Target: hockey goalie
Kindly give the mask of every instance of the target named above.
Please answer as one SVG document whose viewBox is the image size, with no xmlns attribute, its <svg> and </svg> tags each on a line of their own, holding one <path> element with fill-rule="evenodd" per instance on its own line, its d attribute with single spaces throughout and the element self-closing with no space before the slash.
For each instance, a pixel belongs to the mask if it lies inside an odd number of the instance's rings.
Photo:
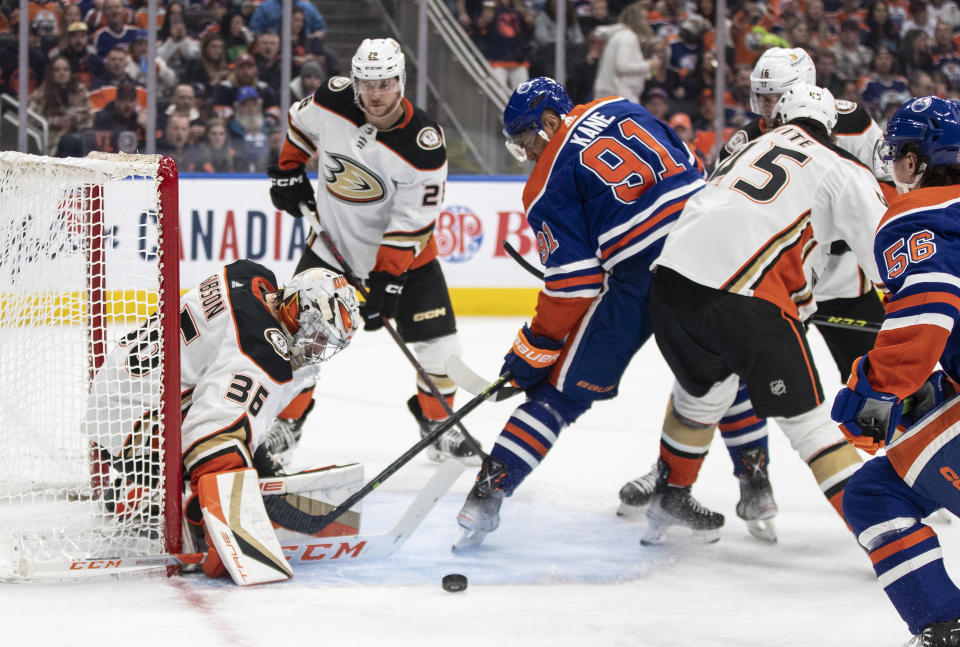
<svg viewBox="0 0 960 647">
<path fill-rule="evenodd" d="M 227 265 L 180 298 L 180 385 L 185 538 L 190 549 L 207 553 L 202 570 L 211 577 L 227 572 L 237 584 L 246 585 L 290 579 L 292 575 L 274 525 L 309 533 L 310 515 L 327 511 L 309 507 L 324 504 L 308 497 L 269 497 L 266 507 L 257 477 L 291 480 L 276 487 L 287 492 L 295 491 L 294 481 L 317 483 L 318 471 L 285 476 L 264 445 L 267 429 L 307 381 L 315 381 L 319 365 L 349 345 L 360 321 L 357 296 L 343 276 L 322 268 L 298 273 L 286 286 L 278 287 L 274 273 L 255 262 L 242 260 Z M 94 377 L 84 422 L 85 433 L 101 441 L 96 450 L 103 508 L 119 520 L 155 519 L 149 507 L 160 505 L 159 475 L 148 455 L 156 451 L 153 403 L 159 402 L 160 381 L 154 376 L 160 345 L 156 319 L 151 318 L 121 340 Z M 362 482 L 362 465 L 322 470 L 325 489 L 347 492 Z M 360 520 L 350 511 L 325 530 L 325 534 L 356 534 Z"/>
</svg>

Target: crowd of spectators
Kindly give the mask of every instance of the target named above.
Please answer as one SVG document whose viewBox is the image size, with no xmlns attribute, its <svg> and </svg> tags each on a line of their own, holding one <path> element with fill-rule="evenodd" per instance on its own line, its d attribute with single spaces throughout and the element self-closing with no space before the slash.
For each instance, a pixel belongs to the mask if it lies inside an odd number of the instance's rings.
<svg viewBox="0 0 960 647">
<path fill-rule="evenodd" d="M 447 0 L 449 7 L 493 67 L 495 74 L 511 88 L 530 76 L 554 75 L 556 3 L 566 1 L 566 84 L 575 104 L 610 95 L 621 95 L 643 104 L 649 111 L 669 123 L 707 159 L 715 142 L 714 72 L 717 68 L 715 0 Z M 960 10 L 954 0 L 727 0 L 726 35 L 726 92 L 723 98 L 725 137 L 754 117 L 749 108 L 750 69 L 767 47 L 803 47 L 815 61 L 819 84 L 829 88 L 837 98 L 862 103 L 882 128 L 898 106 L 911 96 L 935 95 L 960 99 Z"/>
<path fill-rule="evenodd" d="M 157 58 L 147 61 L 147 4 L 145 0 L 41 0 L 29 3 L 29 108 L 48 119 L 48 155 L 83 155 L 91 150 L 128 151 L 144 150 L 147 70 L 155 65 L 158 89 L 157 148 L 176 159 L 183 171 L 262 172 L 282 143 L 281 92 L 289 92 L 292 102 L 313 91 L 330 76 L 342 73 L 337 55 L 325 45 L 326 23 L 310 0 L 295 0 L 292 19 L 293 78 L 285 82 L 280 71 L 281 0 L 170 0 L 159 7 Z M 565 3 L 566 84 L 575 103 L 613 94 L 636 100 L 673 127 L 707 159 L 714 144 L 714 78 L 717 68 L 714 0 L 446 0 L 451 12 L 490 62 L 494 75 L 511 89 L 530 76 L 555 75 L 557 2 Z M 770 46 L 803 47 L 814 58 L 819 82 L 841 99 L 862 103 L 881 126 L 910 95 L 960 96 L 960 9 L 954 0 L 727 0 L 725 61 L 724 137 L 754 117 L 749 111 L 750 69 L 763 50 Z M 0 92 L 17 95 L 19 4 L 13 0 L 0 0 Z"/>
<path fill-rule="evenodd" d="M 147 56 L 147 2 L 143 0 L 42 0 L 29 3 L 29 108 L 48 122 L 47 155 L 82 156 L 93 150 L 133 152 L 146 149 L 147 77 L 150 64 L 156 69 L 157 89 L 156 150 L 175 159 L 184 172 L 263 172 L 282 144 L 281 92 L 289 92 L 291 103 L 314 91 L 327 78 L 341 73 L 339 58 L 325 44 L 326 25 L 318 9 L 307 0 L 295 0 L 292 17 L 293 79 L 285 83 L 281 73 L 280 36 L 282 5 L 280 0 L 175 0 L 161 3 L 158 14 L 157 55 L 152 63 Z M 19 2 L 0 0 L 0 92 L 18 95 L 18 58 Z"/>
</svg>

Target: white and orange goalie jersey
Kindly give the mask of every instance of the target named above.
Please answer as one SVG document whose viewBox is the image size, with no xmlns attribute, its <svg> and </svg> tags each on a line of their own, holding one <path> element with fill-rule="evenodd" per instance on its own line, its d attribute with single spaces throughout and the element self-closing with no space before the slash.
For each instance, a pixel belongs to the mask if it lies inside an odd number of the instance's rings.
<svg viewBox="0 0 960 647">
<path fill-rule="evenodd" d="M 291 366 L 287 339 L 263 298 L 277 289 L 274 273 L 253 261 L 240 260 L 226 266 L 180 298 L 180 396 L 183 419 L 181 428 L 184 475 L 196 490 L 196 481 L 202 474 L 252 466 L 252 455 L 277 414 L 297 393 L 298 383 Z M 151 450 L 149 433 L 160 386 L 154 370 L 159 350 L 155 319 L 150 319 L 122 339 L 97 372 L 92 385 L 84 425 L 96 427 L 99 439 L 109 430 L 110 441 L 104 448 L 115 463 L 135 459 L 137 452 Z"/>
<path fill-rule="evenodd" d="M 364 114 L 354 102 L 353 84 L 347 77 L 333 77 L 313 94 L 290 108 L 287 138 L 280 155 L 279 165 L 283 170 L 304 164 L 316 153 L 319 160 L 317 204 L 320 221 L 351 268 L 362 279 L 373 269 L 398 275 L 432 261 L 438 253 L 432 232 L 442 204 L 447 172 L 446 153 L 441 129 L 426 113 L 403 98 L 404 116 L 392 129 L 379 131 L 365 120 Z M 321 241 L 312 236 L 310 243 L 312 251 L 331 267 L 340 267 Z"/>
<path fill-rule="evenodd" d="M 704 286 L 768 300 L 792 316 L 803 320 L 817 310 L 812 288 L 824 270 L 830 243 L 845 240 L 871 281 L 879 284 L 879 276 L 872 252 L 873 235 L 887 205 L 871 170 L 831 142 L 813 137 L 800 125 L 788 124 L 761 136 L 717 167 L 706 188 L 689 200 L 655 265 L 668 267 Z"/>
</svg>

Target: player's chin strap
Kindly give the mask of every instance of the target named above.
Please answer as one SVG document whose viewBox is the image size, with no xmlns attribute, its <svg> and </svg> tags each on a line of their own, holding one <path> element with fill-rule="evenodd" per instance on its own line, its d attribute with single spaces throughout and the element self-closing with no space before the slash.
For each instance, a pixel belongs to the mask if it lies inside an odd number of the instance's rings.
<svg viewBox="0 0 960 647">
<path fill-rule="evenodd" d="M 881 323 L 847 317 L 813 314 L 804 321 L 808 323 L 849 330 L 876 333 L 881 330 Z M 526 271 L 540 280 L 544 280 L 544 273 L 535 267 L 528 261 L 507 241 L 503 240 L 501 245 L 508 255 L 513 259 Z"/>
<path fill-rule="evenodd" d="M 350 284 L 366 299 L 369 293 L 363 284 L 354 273 L 345 259 L 341 254 L 332 240 L 320 223 L 316 211 L 311 209 L 304 203 L 300 203 L 299 207 L 303 216 L 311 225 L 343 270 L 345 276 Z M 396 330 L 386 317 L 381 317 L 382 327 L 389 333 L 405 356 L 414 368 L 421 381 L 427 386 L 433 396 L 440 404 L 450 420 L 454 415 L 452 408 L 440 392 L 431 378 L 407 346 Z M 458 420 L 456 425 L 472 449 L 483 459 L 487 456 L 478 442 L 472 437 Z M 441 425 L 449 429 L 451 426 Z M 440 438 L 437 434 L 434 439 Z"/>
</svg>

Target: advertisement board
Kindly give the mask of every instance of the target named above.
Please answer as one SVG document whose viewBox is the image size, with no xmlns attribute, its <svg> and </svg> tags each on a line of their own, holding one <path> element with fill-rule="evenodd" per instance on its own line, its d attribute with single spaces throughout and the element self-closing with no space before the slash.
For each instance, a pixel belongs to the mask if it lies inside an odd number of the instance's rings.
<svg viewBox="0 0 960 647">
<path fill-rule="evenodd" d="M 502 177 L 497 178 L 453 177 L 448 180 L 443 208 L 437 220 L 435 233 L 445 274 L 458 314 L 532 314 L 537 288 L 543 283 L 522 269 L 501 247 L 501 241 L 506 240 L 535 266 L 539 266 L 535 240 L 525 219 L 521 199 L 524 178 Z M 269 181 L 264 177 L 190 175 L 180 179 L 180 272 L 182 289 L 190 289 L 224 264 L 240 258 L 256 260 L 273 270 L 281 282 L 292 276 L 310 230 L 306 222 L 276 210 L 269 200 Z"/>
</svg>

